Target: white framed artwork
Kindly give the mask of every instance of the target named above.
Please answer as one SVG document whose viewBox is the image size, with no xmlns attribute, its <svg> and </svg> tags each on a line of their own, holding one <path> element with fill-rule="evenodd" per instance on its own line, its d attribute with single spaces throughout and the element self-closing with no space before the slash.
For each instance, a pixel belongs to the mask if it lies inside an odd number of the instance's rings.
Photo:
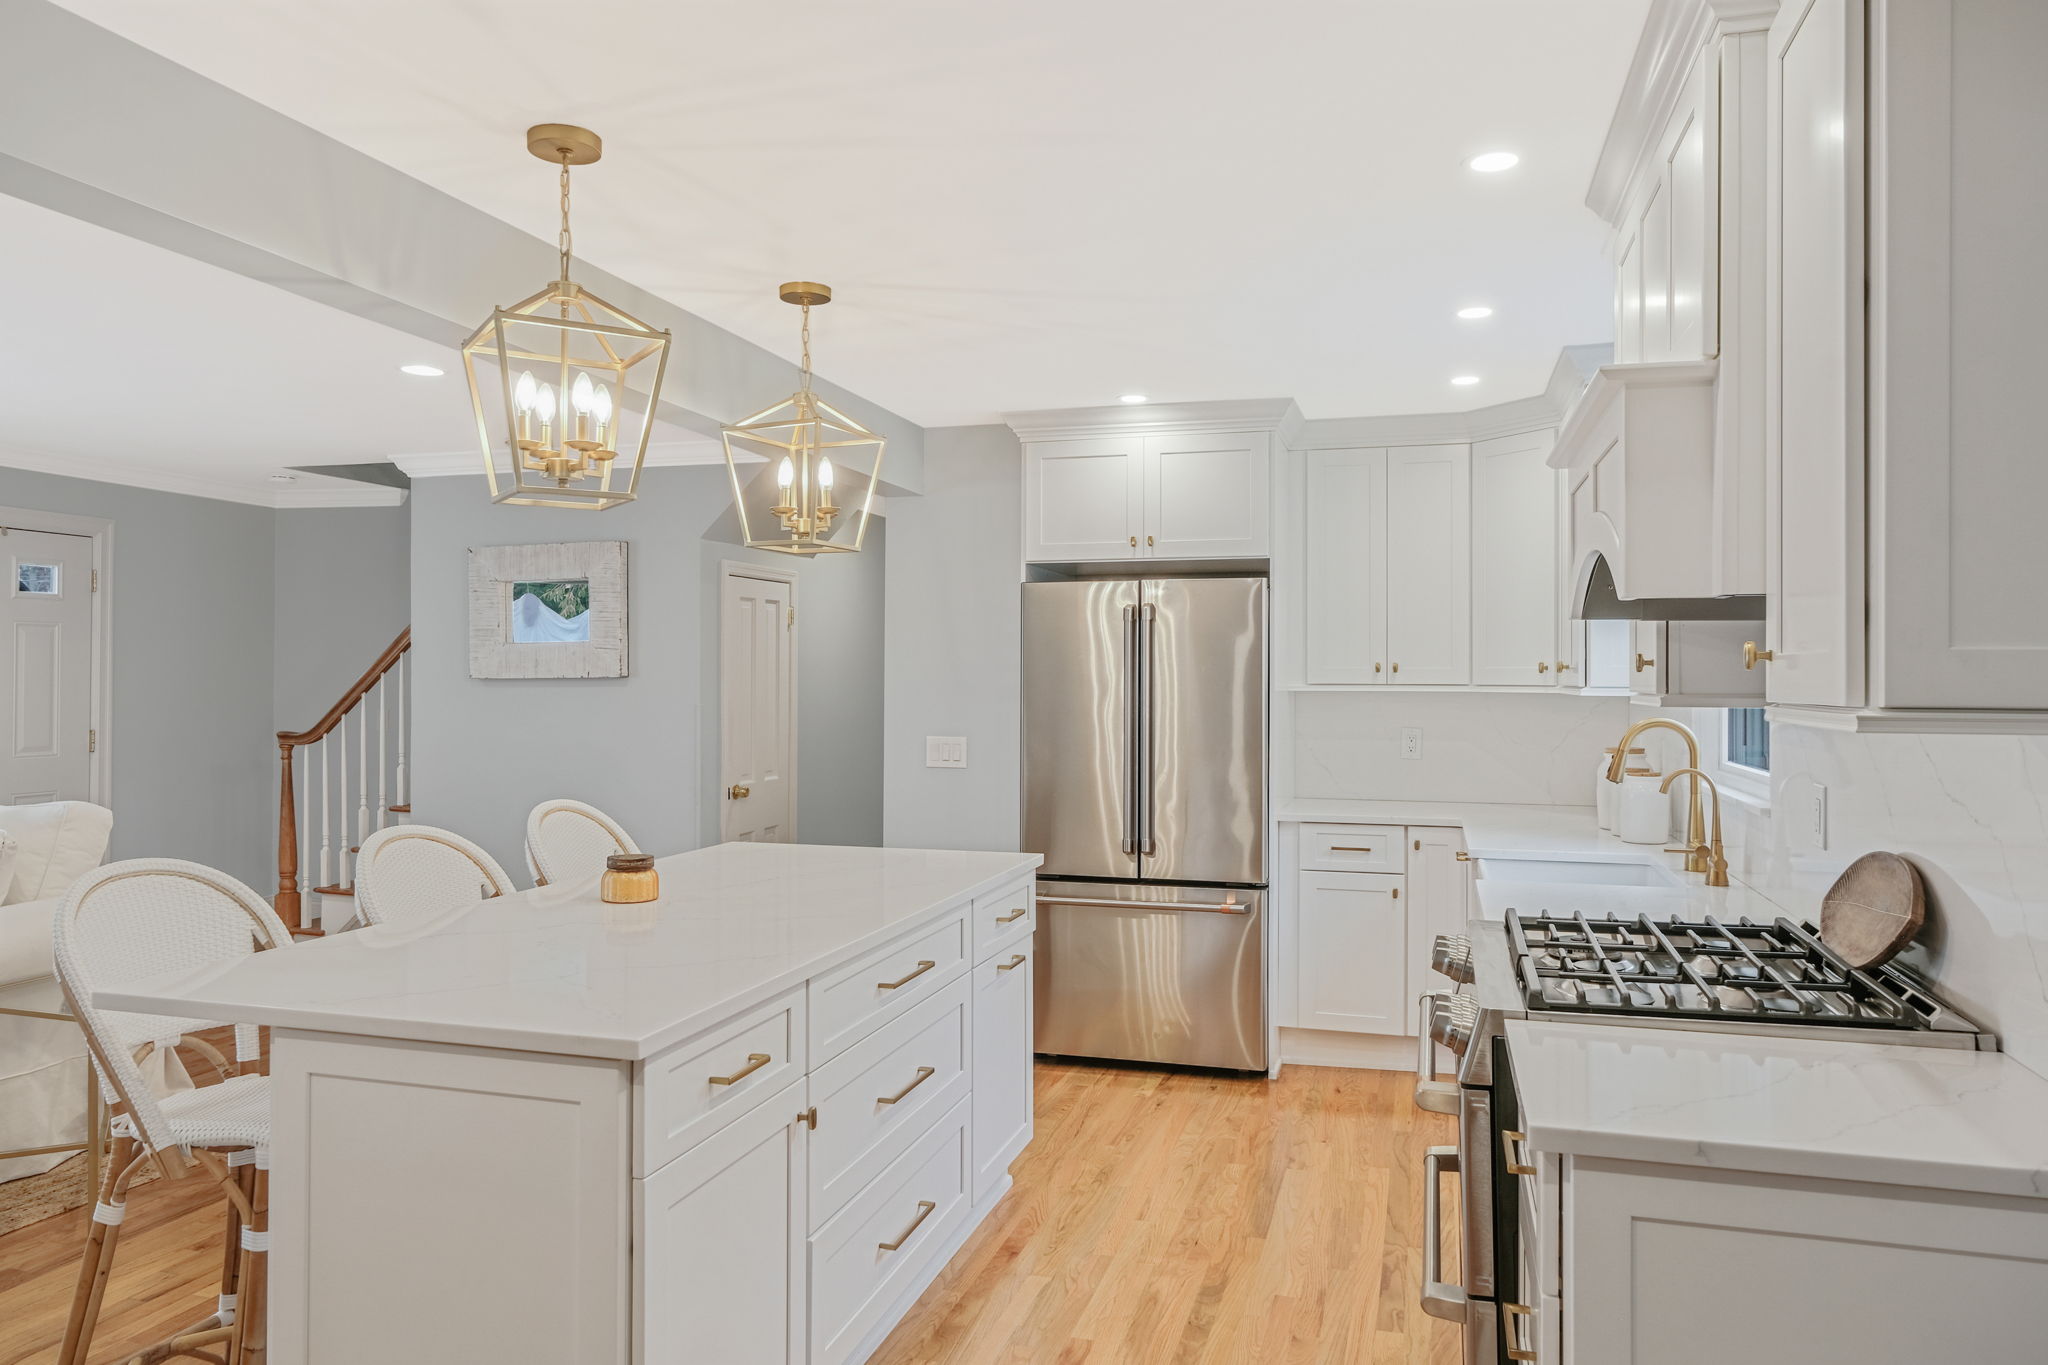
<svg viewBox="0 0 2048 1365">
<path fill-rule="evenodd" d="M 470 676 L 483 679 L 602 678 L 628 676 L 627 542 L 600 541 L 478 547 L 469 550 L 469 632 Z"/>
</svg>

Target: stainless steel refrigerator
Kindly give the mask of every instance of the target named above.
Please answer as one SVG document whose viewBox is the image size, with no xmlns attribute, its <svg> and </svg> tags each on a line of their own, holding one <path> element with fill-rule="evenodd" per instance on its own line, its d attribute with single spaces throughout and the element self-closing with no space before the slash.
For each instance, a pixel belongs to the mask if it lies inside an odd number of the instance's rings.
<svg viewBox="0 0 2048 1365">
<path fill-rule="evenodd" d="M 1043 1053 L 1261 1070 L 1266 1068 L 1265 978 L 1267 669 L 1266 580 L 1218 577 L 1042 582 L 1023 587 L 1024 849 L 1044 855 L 1037 891 L 1036 1048 Z"/>
</svg>

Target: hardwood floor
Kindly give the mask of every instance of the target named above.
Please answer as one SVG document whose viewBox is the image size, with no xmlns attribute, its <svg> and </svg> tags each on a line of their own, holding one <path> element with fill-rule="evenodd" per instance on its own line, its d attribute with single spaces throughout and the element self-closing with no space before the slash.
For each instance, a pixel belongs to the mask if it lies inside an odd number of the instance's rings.
<svg viewBox="0 0 2048 1365">
<path fill-rule="evenodd" d="M 872 1359 L 874 1365 L 1119 1365 L 1294 1362 L 1455 1365 L 1461 1356 L 1455 1328 L 1420 1314 L 1421 1149 L 1455 1141 L 1452 1120 L 1414 1109 L 1411 1078 L 1399 1073 L 1289 1067 L 1276 1083 L 1161 1071 L 1041 1063 L 1035 1141 L 1017 1166 L 1015 1188 Z M 134 1191 L 93 1360 L 110 1361 L 197 1318 L 213 1305 L 223 1217 L 210 1181 L 158 1181 Z M 83 1209 L 0 1238 L 0 1365 L 54 1361 L 87 1219 Z"/>
<path fill-rule="evenodd" d="M 1256 1362 L 1403 1363 L 1454 1365 L 1463 1356 L 1455 1328 L 1420 1313 L 1422 1149 L 1455 1141 L 1454 1120 L 1415 1109 L 1409 1075 L 1289 1066 L 1277 1082 L 1042 1062 L 1037 1071 L 1035 1140 L 1015 1168 L 1015 1188 L 872 1359 L 872 1365 L 1084 1365 L 1252 1365 Z"/>
</svg>

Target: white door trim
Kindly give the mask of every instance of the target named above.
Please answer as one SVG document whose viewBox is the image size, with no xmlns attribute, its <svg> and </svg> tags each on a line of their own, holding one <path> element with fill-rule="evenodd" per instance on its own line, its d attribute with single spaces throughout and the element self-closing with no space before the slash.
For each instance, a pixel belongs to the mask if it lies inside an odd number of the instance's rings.
<svg viewBox="0 0 2048 1365">
<path fill-rule="evenodd" d="M 713 798 L 718 802 L 720 840 L 726 840 L 728 803 L 725 794 L 727 732 L 725 714 L 724 682 L 725 678 L 724 643 L 727 637 L 726 627 L 727 581 L 737 577 L 786 585 L 791 612 L 796 610 L 799 578 L 793 569 L 742 561 L 721 560 L 719 581 L 720 645 L 719 681 L 720 689 L 720 758 L 717 771 L 718 787 Z M 799 643 L 791 618 L 789 650 L 791 684 L 789 694 L 788 820 L 789 842 L 796 842 L 799 762 L 798 745 Z"/>
<path fill-rule="evenodd" d="M 89 799 L 95 803 L 113 809 L 111 760 L 113 736 L 108 693 L 112 674 L 111 585 L 110 566 L 114 526 L 112 519 L 0 506 L 0 528 L 78 536 L 91 540 L 94 583 L 91 599 L 90 727 L 95 733 L 96 743 L 89 759 Z"/>
</svg>

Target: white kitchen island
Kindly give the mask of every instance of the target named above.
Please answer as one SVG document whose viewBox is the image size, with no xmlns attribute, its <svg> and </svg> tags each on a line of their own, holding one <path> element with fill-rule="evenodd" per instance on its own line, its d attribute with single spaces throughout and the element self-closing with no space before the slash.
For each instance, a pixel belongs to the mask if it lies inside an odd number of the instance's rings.
<svg viewBox="0 0 2048 1365">
<path fill-rule="evenodd" d="M 593 883 L 541 888 L 411 924 L 373 927 L 214 969 L 99 991 L 101 1006 L 270 1025 L 273 1087 L 271 1358 L 279 1365 L 387 1365 L 840 1364 L 864 1360 L 1009 1186 L 1008 1165 L 1031 1138 L 1032 855 L 734 843 L 659 860 L 663 898 L 646 906 L 603 905 Z"/>
</svg>

